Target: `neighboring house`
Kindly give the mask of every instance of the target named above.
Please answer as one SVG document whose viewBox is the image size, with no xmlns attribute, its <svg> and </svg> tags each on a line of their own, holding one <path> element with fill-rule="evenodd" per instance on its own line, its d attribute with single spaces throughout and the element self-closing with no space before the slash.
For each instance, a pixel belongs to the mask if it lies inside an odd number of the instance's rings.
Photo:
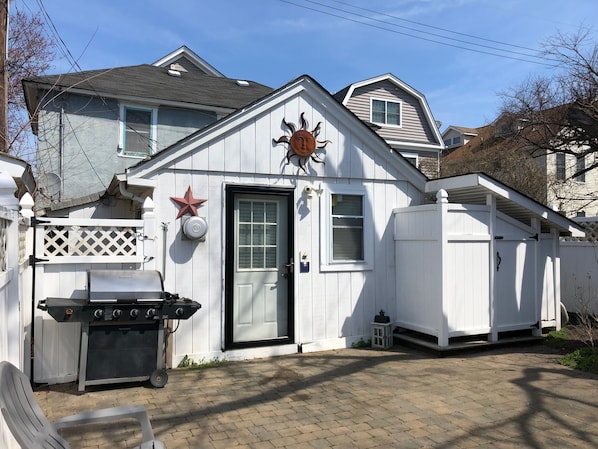
<svg viewBox="0 0 598 449">
<path fill-rule="evenodd" d="M 444 146 L 439 130 L 424 95 L 391 74 L 386 74 L 349 85 L 333 96 L 355 114 L 361 120 L 369 126 L 393 148 L 430 178 L 438 177 L 440 156 Z"/>
<path fill-rule="evenodd" d="M 449 151 L 442 158 L 441 172 L 444 177 L 475 171 L 484 171 L 496 177 L 506 184 L 549 206 L 569 217 L 598 215 L 598 173 L 593 170 L 574 177 L 573 175 L 593 163 L 593 155 L 575 156 L 576 151 L 581 152 L 582 148 L 572 148 L 573 154 L 558 153 L 537 149 L 532 143 L 536 137 L 533 133 L 538 133 L 538 138 L 545 138 L 540 126 L 532 128 L 508 114 L 502 114 L 494 123 L 473 130 L 469 135 L 476 134 L 464 144 Z M 447 139 L 458 130 L 469 128 L 450 127 L 443 134 Z"/>
<path fill-rule="evenodd" d="M 451 150 L 467 144 L 470 140 L 478 135 L 477 129 L 473 128 L 467 128 L 456 126 L 449 126 L 442 134 L 443 141 L 446 147 L 446 152 L 450 152 Z"/>
<path fill-rule="evenodd" d="M 185 46 L 153 63 L 141 65 L 29 78 L 23 81 L 26 104 L 32 120 L 32 129 L 37 138 L 38 202 L 46 205 L 82 197 L 105 190 L 115 173 L 124 172 L 127 167 L 155 154 L 192 133 L 269 93 L 272 89 L 254 82 L 227 78 Z"/>
</svg>

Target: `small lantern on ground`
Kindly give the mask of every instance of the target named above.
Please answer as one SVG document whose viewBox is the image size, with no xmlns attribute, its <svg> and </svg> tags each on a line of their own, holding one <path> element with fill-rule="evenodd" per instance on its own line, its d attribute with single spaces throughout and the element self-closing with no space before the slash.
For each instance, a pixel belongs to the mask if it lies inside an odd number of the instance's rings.
<svg viewBox="0 0 598 449">
<path fill-rule="evenodd" d="M 385 315 L 385 313 L 382 309 L 379 314 L 374 317 L 374 322 L 371 323 L 372 333 L 372 338 L 371 342 L 372 348 L 383 349 L 387 349 L 393 346 L 392 342 L 391 327 L 390 317 Z"/>
</svg>

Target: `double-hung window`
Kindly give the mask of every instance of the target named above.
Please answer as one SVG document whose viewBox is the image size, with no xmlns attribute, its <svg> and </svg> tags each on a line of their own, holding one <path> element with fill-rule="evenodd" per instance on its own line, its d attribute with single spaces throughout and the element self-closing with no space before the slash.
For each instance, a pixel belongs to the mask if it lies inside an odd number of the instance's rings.
<svg viewBox="0 0 598 449">
<path fill-rule="evenodd" d="M 566 179 L 566 157 L 565 153 L 557 153 L 555 154 L 556 162 L 556 179 L 559 181 L 565 181 Z"/>
<path fill-rule="evenodd" d="M 401 103 L 397 102 L 378 99 L 371 99 L 371 122 L 373 123 L 392 126 L 401 126 Z"/>
<path fill-rule="evenodd" d="M 155 150 L 155 122 L 156 110 L 126 106 L 121 106 L 121 147 L 123 155 L 138 156 L 144 157 L 151 155 Z"/>
<path fill-rule="evenodd" d="M 332 241 L 332 262 L 364 261 L 364 235 L 363 231 L 364 221 L 363 195 L 333 194 L 331 196 Z"/>
<path fill-rule="evenodd" d="M 349 271 L 362 270 L 371 268 L 373 250 L 371 230 L 371 210 L 366 189 L 349 186 L 334 186 L 332 190 L 326 191 L 321 204 L 322 218 L 322 235 L 328 240 L 321 245 L 322 252 L 321 257 L 322 262 L 321 269 L 325 271 Z"/>
<path fill-rule="evenodd" d="M 583 155 L 579 155 L 581 156 L 577 156 L 576 163 L 576 173 L 578 173 L 575 179 L 578 182 L 584 183 L 585 181 L 585 171 L 586 167 L 585 162 L 585 156 Z"/>
</svg>

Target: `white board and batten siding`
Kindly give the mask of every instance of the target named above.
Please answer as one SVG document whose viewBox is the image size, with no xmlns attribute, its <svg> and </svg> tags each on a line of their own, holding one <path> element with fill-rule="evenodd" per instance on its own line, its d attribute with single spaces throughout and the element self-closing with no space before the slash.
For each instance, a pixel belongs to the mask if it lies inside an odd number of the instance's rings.
<svg viewBox="0 0 598 449">
<path fill-rule="evenodd" d="M 422 202 L 422 192 L 407 180 L 410 168 L 367 130 L 356 125 L 353 116 L 338 117 L 339 107 L 327 97 L 313 97 L 313 91 L 300 90 L 282 101 L 258 111 L 246 119 L 233 122 L 224 130 L 204 135 L 185 143 L 186 147 L 163 168 L 150 169 L 140 175 L 157 180 L 154 198 L 157 222 L 168 223 L 165 275 L 165 288 L 200 302 L 203 306 L 190 320 L 181 321 L 172 341 L 174 367 L 186 355 L 196 360 L 235 357 L 235 351 L 224 353 L 225 200 L 226 185 L 236 185 L 293 189 L 294 219 L 294 260 L 299 261 L 300 253 L 309 255 L 310 273 L 300 273 L 297 263 L 294 272 L 295 297 L 294 352 L 300 344 L 304 351 L 344 347 L 361 338 L 369 338 L 372 319 L 383 308 L 393 319 L 396 314 L 394 253 L 391 210 Z M 370 232 L 366 237 L 372 252 L 369 267 L 358 266 L 336 270 L 321 259 L 323 246 L 328 244 L 326 233 L 326 195 L 336 189 L 366 193 L 366 218 Z M 320 155 L 325 164 L 307 161 L 307 174 L 298 169 L 295 156 L 286 166 L 287 144 L 274 145 L 272 140 L 290 134 L 282 121 L 293 122 L 299 127 L 302 112 L 312 131 L 321 121 L 319 141 L 329 141 Z M 182 238 L 181 220 L 175 220 L 177 208 L 170 197 L 181 197 L 190 185 L 195 198 L 208 199 L 198 208 L 198 215 L 206 218 L 209 228 L 205 242 L 192 242 Z M 321 191 L 308 197 L 304 191 L 308 184 Z"/>
</svg>

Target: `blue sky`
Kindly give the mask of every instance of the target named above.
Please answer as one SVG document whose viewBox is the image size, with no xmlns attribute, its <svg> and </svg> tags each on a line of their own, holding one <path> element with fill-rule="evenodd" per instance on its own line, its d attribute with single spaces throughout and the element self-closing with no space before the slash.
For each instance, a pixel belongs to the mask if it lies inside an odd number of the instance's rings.
<svg viewBox="0 0 598 449">
<path fill-rule="evenodd" d="M 229 77 L 253 80 L 276 88 L 303 74 L 308 74 L 333 93 L 352 83 L 390 72 L 425 95 L 435 118 L 442 122 L 441 131 L 450 125 L 477 127 L 491 122 L 497 115 L 500 105 L 499 93 L 517 85 L 529 76 L 550 73 L 553 68 L 533 62 L 542 42 L 557 32 L 573 33 L 581 26 L 592 29 L 594 41 L 598 35 L 598 4 L 594 0 L 296 0 L 45 0 L 12 0 L 12 6 L 38 12 L 43 5 L 56 35 L 63 41 L 51 73 L 65 73 L 73 70 L 72 59 L 83 70 L 152 63 L 184 44 Z"/>
</svg>

